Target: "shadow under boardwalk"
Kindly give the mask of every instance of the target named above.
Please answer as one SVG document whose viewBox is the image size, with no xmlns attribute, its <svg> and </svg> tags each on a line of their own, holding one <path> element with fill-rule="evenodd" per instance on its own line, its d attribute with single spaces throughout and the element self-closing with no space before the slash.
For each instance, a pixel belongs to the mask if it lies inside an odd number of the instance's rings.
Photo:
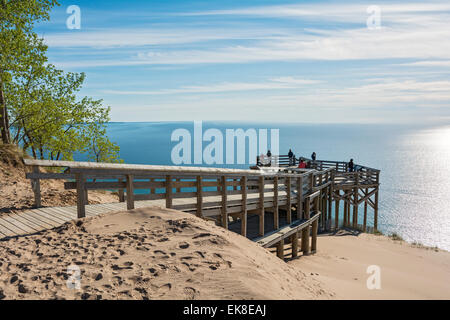
<svg viewBox="0 0 450 320">
<path fill-rule="evenodd" d="M 254 240 L 260 237 L 259 232 L 259 215 L 253 214 L 248 216 L 247 223 L 247 239 Z M 275 230 L 274 225 L 274 214 L 270 212 L 266 212 L 264 219 L 264 231 L 265 235 Z M 241 235 L 241 222 L 239 218 L 236 221 L 229 223 L 229 230 L 237 233 Z M 288 225 L 286 213 L 280 210 L 279 215 L 279 228 L 281 228 Z"/>
</svg>

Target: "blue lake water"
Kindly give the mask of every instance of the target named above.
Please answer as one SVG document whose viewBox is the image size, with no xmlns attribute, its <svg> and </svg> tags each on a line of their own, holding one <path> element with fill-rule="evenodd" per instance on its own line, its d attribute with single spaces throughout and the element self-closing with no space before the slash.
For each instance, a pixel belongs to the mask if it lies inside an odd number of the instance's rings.
<svg viewBox="0 0 450 320">
<path fill-rule="evenodd" d="M 408 241 L 416 241 L 428 246 L 436 246 L 450 251 L 450 126 L 428 127 L 419 127 L 387 125 L 282 124 L 231 122 L 203 122 L 203 129 L 216 128 L 225 134 L 225 129 L 279 129 L 280 154 L 287 154 L 290 147 L 297 156 L 310 156 L 314 150 L 319 160 L 331 160 L 348 161 L 351 157 L 357 163 L 381 170 L 380 189 L 379 228 L 382 232 L 389 234 L 395 232 Z M 112 141 L 117 142 L 121 148 L 121 157 L 127 163 L 173 165 L 171 158 L 172 149 L 178 142 L 171 142 L 171 135 L 174 130 L 183 128 L 193 132 L 193 122 L 159 122 L 157 123 L 111 123 L 108 127 L 108 133 Z M 256 161 L 252 158 L 243 165 L 215 165 L 222 167 L 247 168 Z M 210 143 L 204 141 L 203 148 Z"/>
</svg>

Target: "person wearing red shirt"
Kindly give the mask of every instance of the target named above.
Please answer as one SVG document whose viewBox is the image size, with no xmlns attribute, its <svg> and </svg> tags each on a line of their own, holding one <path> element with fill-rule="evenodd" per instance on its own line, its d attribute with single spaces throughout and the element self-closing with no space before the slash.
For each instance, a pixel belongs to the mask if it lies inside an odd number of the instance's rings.
<svg viewBox="0 0 450 320">
<path fill-rule="evenodd" d="M 302 169 L 306 168 L 306 164 L 303 159 L 301 159 L 299 164 L 298 168 L 302 168 Z"/>
</svg>

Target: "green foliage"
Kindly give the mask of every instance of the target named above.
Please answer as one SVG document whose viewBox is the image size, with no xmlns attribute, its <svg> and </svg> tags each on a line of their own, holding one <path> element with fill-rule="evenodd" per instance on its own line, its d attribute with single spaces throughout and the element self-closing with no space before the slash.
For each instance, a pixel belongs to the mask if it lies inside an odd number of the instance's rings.
<svg viewBox="0 0 450 320">
<path fill-rule="evenodd" d="M 7 142 L 19 144 L 26 150 L 30 150 L 35 158 L 58 160 L 72 160 L 75 152 L 86 152 L 91 160 L 106 162 L 118 162 L 119 147 L 110 141 L 106 135 L 105 125 L 109 120 L 110 108 L 102 106 L 102 101 L 86 97 L 78 99 L 77 94 L 82 87 L 85 77 L 84 73 L 66 73 L 47 63 L 46 51 L 47 47 L 33 31 L 35 22 L 49 20 L 49 11 L 57 2 L 53 0 L 0 0 L 2 10 L 0 14 L 0 43 L 2 47 L 0 58 L 0 90 L 1 96 L 0 107 L 3 111 L 3 126 L 12 135 Z"/>
</svg>

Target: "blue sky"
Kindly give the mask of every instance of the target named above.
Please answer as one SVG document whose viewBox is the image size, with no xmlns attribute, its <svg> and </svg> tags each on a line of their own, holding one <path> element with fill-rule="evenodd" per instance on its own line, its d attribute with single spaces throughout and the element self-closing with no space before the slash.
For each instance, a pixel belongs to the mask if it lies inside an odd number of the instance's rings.
<svg viewBox="0 0 450 320">
<path fill-rule="evenodd" d="M 236 120 L 323 123 L 450 123 L 450 3 L 446 1 L 415 2 L 407 1 L 390 2 L 334 1 L 189 1 L 98 1 L 64 0 L 52 12 L 50 22 L 39 25 L 37 30 L 45 39 L 49 47 L 50 62 L 67 71 L 86 72 L 87 80 L 81 94 L 104 99 L 106 105 L 112 106 L 112 121 L 157 121 Z M 77 4 L 81 10 L 81 30 L 69 30 L 66 26 L 66 8 Z M 369 29 L 366 22 L 370 15 L 366 9 L 373 4 L 380 8 L 380 29 Z"/>
</svg>

